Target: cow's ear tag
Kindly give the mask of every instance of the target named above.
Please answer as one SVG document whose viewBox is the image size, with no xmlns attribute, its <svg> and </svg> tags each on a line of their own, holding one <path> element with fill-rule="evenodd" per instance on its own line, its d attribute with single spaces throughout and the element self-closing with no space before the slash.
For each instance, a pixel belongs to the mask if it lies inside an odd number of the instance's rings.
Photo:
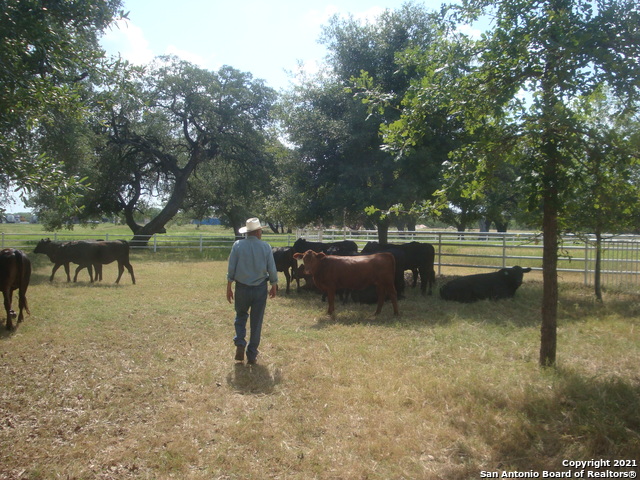
<svg viewBox="0 0 640 480">
<path fill-rule="evenodd" d="M 504 273 L 505 276 L 508 276 L 509 272 L 505 270 Z"/>
</svg>

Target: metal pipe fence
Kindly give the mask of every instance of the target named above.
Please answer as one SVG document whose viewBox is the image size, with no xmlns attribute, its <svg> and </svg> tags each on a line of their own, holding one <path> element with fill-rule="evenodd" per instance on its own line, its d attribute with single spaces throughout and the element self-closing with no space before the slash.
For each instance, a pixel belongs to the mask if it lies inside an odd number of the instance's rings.
<svg viewBox="0 0 640 480">
<path fill-rule="evenodd" d="M 459 268 L 494 269 L 516 265 L 542 270 L 542 235 L 538 233 L 520 232 L 496 233 L 482 232 L 426 231 L 411 232 L 389 231 L 388 243 L 404 243 L 414 241 L 432 243 L 436 253 L 435 261 L 438 275 L 442 274 L 442 267 Z M 640 285 L 640 236 L 626 235 L 610 235 L 603 238 L 601 272 L 603 285 L 637 289 Z M 203 252 L 217 249 L 222 254 L 229 250 L 236 237 L 231 233 L 188 235 L 153 235 L 146 246 L 131 246 L 134 251 L 160 252 L 183 251 Z M 593 283 L 596 257 L 595 237 L 591 236 L 568 236 L 560 238 L 558 271 L 578 275 L 586 285 Z M 273 246 L 291 246 L 299 236 L 311 241 L 331 242 L 347 239 L 355 241 L 361 250 L 368 241 L 378 241 L 378 231 L 324 230 L 299 230 L 294 234 L 263 234 L 263 239 Z M 42 237 L 60 241 L 68 241 L 81 239 L 130 240 L 131 235 L 87 234 L 77 235 L 73 231 L 37 234 L 0 233 L 0 244 L 2 248 L 12 247 L 31 251 Z"/>
<path fill-rule="evenodd" d="M 435 262 L 438 275 L 442 274 L 442 267 L 461 268 L 494 269 L 517 265 L 542 271 L 542 249 L 543 239 L 541 233 L 521 232 L 509 232 L 505 233 L 485 232 L 430 231 L 426 230 L 413 232 L 390 231 L 388 235 L 388 243 L 402 243 L 414 241 L 430 243 L 434 246 L 436 255 Z M 635 289 L 640 288 L 640 235 L 604 235 L 601 247 L 601 285 Z M 580 277 L 586 286 L 594 283 L 596 256 L 596 240 L 594 235 L 564 235 L 559 239 L 558 260 L 558 271 Z M 320 231 L 301 230 L 296 234 L 309 240 L 327 242 L 349 239 L 355 241 L 361 249 L 368 241 L 377 241 L 377 231 L 324 230 Z"/>
</svg>

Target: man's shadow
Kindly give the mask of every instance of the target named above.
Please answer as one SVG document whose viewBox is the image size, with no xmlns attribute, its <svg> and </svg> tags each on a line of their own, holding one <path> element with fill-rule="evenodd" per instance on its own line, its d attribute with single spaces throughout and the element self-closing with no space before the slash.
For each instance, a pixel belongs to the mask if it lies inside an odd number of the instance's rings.
<svg viewBox="0 0 640 480">
<path fill-rule="evenodd" d="M 233 370 L 227 375 L 227 383 L 236 391 L 243 394 L 273 394 L 276 385 L 280 383 L 282 379 L 280 370 L 278 369 L 272 374 L 266 366 L 259 364 L 250 364 L 236 363 Z"/>
</svg>

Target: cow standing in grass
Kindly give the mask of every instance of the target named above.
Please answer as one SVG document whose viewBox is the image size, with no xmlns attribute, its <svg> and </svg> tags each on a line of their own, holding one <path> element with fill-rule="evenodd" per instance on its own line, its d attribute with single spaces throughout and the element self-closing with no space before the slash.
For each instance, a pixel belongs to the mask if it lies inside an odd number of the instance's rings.
<svg viewBox="0 0 640 480">
<path fill-rule="evenodd" d="M 30 281 L 31 269 L 31 263 L 27 256 L 21 251 L 15 249 L 9 248 L 0 251 L 0 288 L 2 289 L 6 314 L 6 329 L 10 330 L 14 329 L 12 320 L 16 317 L 16 313 L 12 310 L 13 292 L 18 289 L 19 311 L 17 322 L 22 322 L 24 317 L 23 310 L 30 314 L 26 296 L 27 289 Z"/>
<path fill-rule="evenodd" d="M 380 244 L 377 242 L 368 242 L 362 250 L 362 253 L 371 253 L 388 251 L 392 249 L 396 249 L 404 252 L 404 270 L 411 270 L 413 274 L 413 282 L 412 287 L 416 288 L 418 273 L 420 277 L 421 292 L 424 296 L 427 292 L 431 296 L 433 286 L 435 283 L 435 271 L 434 267 L 435 259 L 435 249 L 430 243 L 414 242 L 399 244 Z"/>
<path fill-rule="evenodd" d="M 327 255 L 323 252 L 317 253 L 312 250 L 308 250 L 304 253 L 295 253 L 294 258 L 303 260 L 305 273 L 312 275 L 314 284 L 322 291 L 327 294 L 328 304 L 328 314 L 334 317 L 336 291 L 341 289 L 348 290 L 362 290 L 371 285 L 375 285 L 378 301 L 376 315 L 380 313 L 385 300 L 389 296 L 393 304 L 394 314 L 398 315 L 397 293 L 394 284 L 395 262 L 393 255 L 388 252 L 364 256 L 341 256 Z"/>
<path fill-rule="evenodd" d="M 74 279 L 76 283 L 78 274 L 81 269 L 87 268 L 92 283 L 94 281 L 93 272 L 95 268 L 96 280 L 103 278 L 101 264 L 97 264 L 91 263 L 91 258 L 82 251 L 78 244 L 91 243 L 95 243 L 95 240 L 84 240 L 68 242 L 52 241 L 48 238 L 39 241 L 34 250 L 34 253 L 41 253 L 46 255 L 54 264 L 49 281 L 52 282 L 56 272 L 60 266 L 64 266 L 68 282 L 71 282 L 69 264 L 74 263 L 78 265 L 75 272 Z"/>
<path fill-rule="evenodd" d="M 60 266 L 64 264 L 68 282 L 70 281 L 69 270 L 69 262 L 78 264 L 74 278 L 76 282 L 79 270 L 87 267 L 92 283 L 93 279 L 92 269 L 96 270 L 96 280 L 102 280 L 102 266 L 116 261 L 118 265 L 118 276 L 116 282 L 118 284 L 126 266 L 131 276 L 132 281 L 135 285 L 135 278 L 132 265 L 129 260 L 129 243 L 123 240 L 110 241 L 96 240 L 86 240 L 67 242 L 54 242 L 48 239 L 42 239 L 35 248 L 34 253 L 45 253 L 54 264 L 50 280 L 53 281 L 55 273 Z"/>
<path fill-rule="evenodd" d="M 136 284 L 133 268 L 129 259 L 130 248 L 128 242 L 124 240 L 116 240 L 114 241 L 105 241 L 87 242 L 75 248 L 79 251 L 82 257 L 88 259 L 91 264 L 100 266 L 116 262 L 118 267 L 118 275 L 115 283 L 119 283 L 126 267 L 131 277 L 132 283 Z"/>
<path fill-rule="evenodd" d="M 444 300 L 448 300 L 469 303 L 484 299 L 497 300 L 513 297 L 523 281 L 523 274 L 531 271 L 531 267 L 523 268 L 519 266 L 515 266 L 510 268 L 503 268 L 496 272 L 465 276 L 453 279 L 441 287 L 440 291 L 440 295 Z"/>
</svg>

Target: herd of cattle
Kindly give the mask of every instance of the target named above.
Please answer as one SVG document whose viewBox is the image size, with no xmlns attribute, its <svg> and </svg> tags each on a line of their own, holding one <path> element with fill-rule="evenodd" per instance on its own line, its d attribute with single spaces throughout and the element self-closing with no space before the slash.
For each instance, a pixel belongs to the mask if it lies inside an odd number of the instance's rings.
<svg viewBox="0 0 640 480">
<path fill-rule="evenodd" d="M 431 294 L 435 281 L 435 250 L 431 244 L 419 242 L 396 244 L 381 244 L 369 241 L 359 253 L 357 244 L 349 240 L 330 243 L 312 242 L 300 238 L 290 247 L 276 247 L 272 249 L 277 269 L 286 277 L 286 293 L 290 292 L 291 282 L 295 280 L 298 288 L 319 290 L 327 298 L 329 315 L 334 315 L 336 294 L 346 301 L 350 298 L 361 303 L 377 303 L 377 315 L 388 298 L 392 303 L 395 315 L 399 314 L 397 299 L 403 298 L 405 286 L 404 272 L 409 270 L 413 273 L 412 286 L 416 287 L 419 276 L 422 295 Z M 117 284 L 126 267 L 135 285 L 135 277 L 129 258 L 129 244 L 125 241 L 86 240 L 62 242 L 41 239 L 33 252 L 45 254 L 53 264 L 50 282 L 60 266 L 64 266 L 68 283 L 71 279 L 69 267 L 72 262 L 77 265 L 74 277 L 75 283 L 81 270 L 87 268 L 91 282 L 102 279 L 102 266 L 114 262 L 118 265 Z M 440 295 L 443 299 L 461 302 L 471 302 L 484 299 L 494 300 L 512 297 L 522 283 L 523 275 L 532 269 L 516 266 L 489 273 L 455 278 L 440 288 Z M 7 330 L 13 329 L 13 318 L 20 323 L 29 311 L 26 294 L 31 274 L 31 263 L 25 252 L 8 247 L 0 251 L 0 286 L 3 292 Z M 13 292 L 18 289 L 19 315 L 12 309 Z M 301 288 L 300 280 L 306 283 Z"/>
<path fill-rule="evenodd" d="M 289 294 L 291 281 L 295 279 L 299 290 L 301 278 L 305 280 L 305 288 L 320 290 L 327 298 L 329 315 L 334 315 L 336 293 L 345 301 L 350 297 L 355 301 L 365 303 L 377 303 L 376 315 L 380 312 L 384 303 L 388 298 L 392 303 L 395 315 L 399 314 L 397 300 L 403 298 L 405 286 L 404 271 L 412 271 L 412 286 L 416 287 L 418 275 L 422 294 L 431 294 L 435 281 L 435 248 L 430 244 L 416 241 L 402 244 L 380 244 L 376 242 L 368 242 L 359 254 L 356 242 L 348 240 L 330 243 L 312 242 L 300 238 L 290 247 L 273 247 L 273 253 L 277 270 L 283 272 L 287 281 L 286 290 Z M 472 275 L 454 279 L 440 288 L 440 295 L 442 299 L 468 303 L 485 299 L 495 300 L 513 297 L 523 279 L 523 274 L 532 269 L 515 266 L 490 273 Z M 302 260 L 302 265 L 298 266 L 297 260 Z"/>
<path fill-rule="evenodd" d="M 49 281 L 53 281 L 55 273 L 60 266 L 64 266 L 68 281 L 70 281 L 69 263 L 78 265 L 75 272 L 74 281 L 76 281 L 80 270 L 87 268 L 92 283 L 94 279 L 93 270 L 95 270 L 95 280 L 102 280 L 102 266 L 117 261 L 119 272 L 116 282 L 118 284 L 126 266 L 135 285 L 135 278 L 132 265 L 129 260 L 129 246 L 128 242 L 120 240 L 115 241 L 87 240 L 64 242 L 52 241 L 48 239 L 41 239 L 33 252 L 46 254 L 54 265 Z M 31 275 L 31 262 L 25 253 L 16 249 L 8 248 L 0 251 L 0 285 L 2 289 L 6 314 L 6 325 L 7 331 L 13 329 L 13 320 L 17 315 L 12 309 L 13 291 L 18 290 L 19 307 L 18 324 L 24 319 L 23 311 L 29 312 L 26 294 Z"/>
</svg>

